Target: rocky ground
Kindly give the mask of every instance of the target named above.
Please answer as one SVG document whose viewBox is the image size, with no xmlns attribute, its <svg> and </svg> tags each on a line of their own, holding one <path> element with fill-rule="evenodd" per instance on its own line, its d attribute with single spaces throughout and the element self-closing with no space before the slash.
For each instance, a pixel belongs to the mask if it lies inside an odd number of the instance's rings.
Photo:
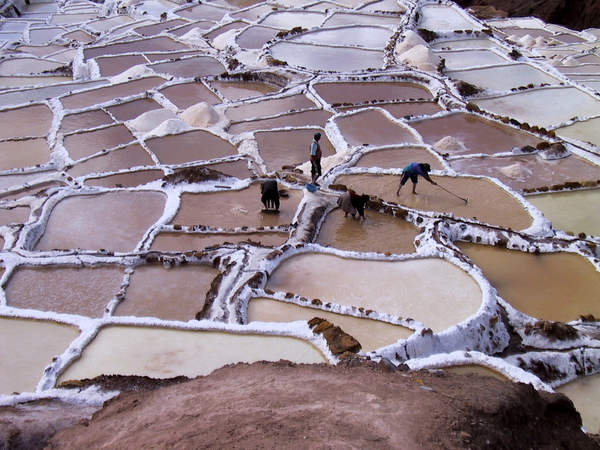
<svg viewBox="0 0 600 450">
<path fill-rule="evenodd" d="M 570 400 L 561 394 L 539 393 L 529 385 L 513 383 L 479 375 L 459 375 L 444 371 L 403 372 L 381 363 L 352 359 L 337 365 L 298 365 L 287 362 L 240 364 L 219 369 L 209 376 L 193 379 L 157 380 L 135 377 L 103 377 L 83 384 L 95 383 L 108 390 L 121 389 L 120 394 L 91 416 L 91 411 L 53 401 L 37 402 L 19 408 L 0 407 L 0 449 L 191 449 L 420 449 L 571 449 L 575 450 L 600 449 L 597 440 L 581 431 L 581 421 Z"/>
<path fill-rule="evenodd" d="M 565 26 L 572 29 L 581 30 L 600 26 L 600 0 L 546 0 L 542 1 L 536 0 L 456 0 L 457 4 L 464 8 L 475 7 L 475 16 L 478 11 L 482 11 L 482 19 L 490 18 L 490 6 L 500 11 L 499 16 L 503 16 L 502 12 L 511 17 L 522 17 L 533 16 L 541 19 L 548 23 L 553 23 Z"/>
</svg>

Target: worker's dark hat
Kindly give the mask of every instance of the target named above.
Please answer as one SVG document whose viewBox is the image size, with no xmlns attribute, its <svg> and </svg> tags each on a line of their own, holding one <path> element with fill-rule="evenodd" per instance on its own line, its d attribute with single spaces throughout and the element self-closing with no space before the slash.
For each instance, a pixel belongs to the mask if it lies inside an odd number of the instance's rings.
<svg viewBox="0 0 600 450">
<path fill-rule="evenodd" d="M 320 132 L 316 132 L 314 135 L 315 140 L 316 139 L 320 139 L 321 138 L 321 134 Z"/>
<path fill-rule="evenodd" d="M 430 164 L 426 163 L 422 163 L 424 164 L 421 164 L 422 169 L 426 172 L 430 172 L 431 171 L 431 167 Z"/>
</svg>

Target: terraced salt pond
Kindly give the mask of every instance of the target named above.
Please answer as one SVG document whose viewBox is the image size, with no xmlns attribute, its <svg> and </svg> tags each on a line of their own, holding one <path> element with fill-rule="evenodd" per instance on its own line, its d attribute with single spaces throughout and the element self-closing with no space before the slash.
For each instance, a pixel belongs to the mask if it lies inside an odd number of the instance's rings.
<svg viewBox="0 0 600 450">
<path fill-rule="evenodd" d="M 583 413 L 585 425 L 595 432 L 597 412 L 578 398 L 594 398 L 579 366 L 589 375 L 599 372 L 597 349 L 598 246 L 594 198 L 600 174 L 595 124 L 600 112 L 595 84 L 597 58 L 588 51 L 597 46 L 597 34 L 575 32 L 530 18 L 480 21 L 454 5 L 383 2 L 368 4 L 352 0 L 339 3 L 258 3 L 206 2 L 194 5 L 143 1 L 113 14 L 95 3 L 29 4 L 18 18 L 0 18 L 0 188 L 1 289 L 0 311 L 0 401 L 20 401 L 14 392 L 42 395 L 63 381 L 112 373 L 160 377 L 204 375 L 225 364 L 266 359 L 337 363 L 340 357 L 306 321 L 322 316 L 360 340 L 362 356 L 408 366 L 482 372 L 535 384 L 537 389 L 566 389 Z M 421 179 L 413 196 L 410 183 L 396 196 L 402 168 L 413 161 L 430 163 L 437 187 Z M 338 196 L 347 188 L 370 195 L 364 221 L 346 217 L 337 206 Z M 323 173 L 316 193 L 305 189 L 310 179 L 309 146 L 316 131 L 322 133 Z M 263 212 L 259 183 L 274 176 L 283 195 L 279 213 Z M 559 339 L 545 333 L 566 321 L 576 337 Z M 544 147 L 561 141 L 567 150 L 557 159 L 549 159 Z M 487 89 L 473 95 L 456 84 L 460 79 Z M 556 353 L 576 355 L 577 365 L 563 363 Z M 505 356 L 511 341 L 523 343 L 514 355 Z"/>
</svg>

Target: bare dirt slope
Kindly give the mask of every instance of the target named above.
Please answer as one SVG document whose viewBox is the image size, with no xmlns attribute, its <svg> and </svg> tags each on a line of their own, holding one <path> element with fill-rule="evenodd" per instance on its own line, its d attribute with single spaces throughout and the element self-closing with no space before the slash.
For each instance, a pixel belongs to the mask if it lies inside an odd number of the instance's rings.
<svg viewBox="0 0 600 450">
<path fill-rule="evenodd" d="M 541 19 L 548 23 L 560 24 L 572 29 L 581 30 L 588 28 L 595 28 L 600 27 L 600 0 L 546 0 L 542 1 L 536 0 L 457 0 L 456 3 L 462 7 L 467 8 L 473 6 L 492 6 L 499 10 L 504 11 L 511 17 L 524 17 L 533 16 Z"/>
<path fill-rule="evenodd" d="M 528 385 L 511 383 L 479 375 L 458 375 L 444 371 L 392 372 L 383 364 L 351 362 L 338 365 L 296 365 L 288 362 L 243 364 L 219 369 L 210 375 L 156 389 L 150 379 L 143 385 L 124 377 L 110 377 L 94 381 L 110 389 L 129 389 L 110 401 L 90 419 L 58 432 L 49 442 L 40 440 L 27 442 L 26 436 L 44 424 L 38 415 L 28 428 L 22 420 L 19 447 L 6 442 L 2 449 L 42 448 L 46 443 L 48 449 L 233 449 L 464 449 L 571 449 L 583 450 L 600 448 L 597 442 L 580 430 L 581 421 L 570 400 L 560 394 L 539 393 Z M 0 417 L 0 432 L 6 436 L 6 425 L 11 421 L 6 408 Z M 58 413 L 54 410 L 47 420 L 56 420 Z"/>
</svg>

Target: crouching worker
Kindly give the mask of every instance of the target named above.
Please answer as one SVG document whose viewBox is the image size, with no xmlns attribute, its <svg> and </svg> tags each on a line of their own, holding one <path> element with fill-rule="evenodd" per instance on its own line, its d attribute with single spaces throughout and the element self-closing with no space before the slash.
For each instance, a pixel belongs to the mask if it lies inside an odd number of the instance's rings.
<svg viewBox="0 0 600 450">
<path fill-rule="evenodd" d="M 358 195 L 354 190 L 350 189 L 341 195 L 340 196 L 337 201 L 338 206 L 341 207 L 345 214 L 345 218 L 349 213 L 354 219 L 358 213 L 359 218 L 365 219 L 364 212 L 364 206 L 370 199 L 368 195 Z"/>
<path fill-rule="evenodd" d="M 277 181 L 273 179 L 269 179 L 261 182 L 261 201 L 267 210 L 272 209 L 279 212 L 280 201 L 280 197 L 278 189 Z"/>
<path fill-rule="evenodd" d="M 426 163 L 422 163 L 412 162 L 405 167 L 402 172 L 402 175 L 399 187 L 396 193 L 398 197 L 401 189 L 408 180 L 410 178 L 412 182 L 412 193 L 416 195 L 416 188 L 418 181 L 418 176 L 422 176 L 424 178 L 433 185 L 437 184 L 430 178 L 428 174 L 431 170 L 430 165 Z"/>
</svg>

